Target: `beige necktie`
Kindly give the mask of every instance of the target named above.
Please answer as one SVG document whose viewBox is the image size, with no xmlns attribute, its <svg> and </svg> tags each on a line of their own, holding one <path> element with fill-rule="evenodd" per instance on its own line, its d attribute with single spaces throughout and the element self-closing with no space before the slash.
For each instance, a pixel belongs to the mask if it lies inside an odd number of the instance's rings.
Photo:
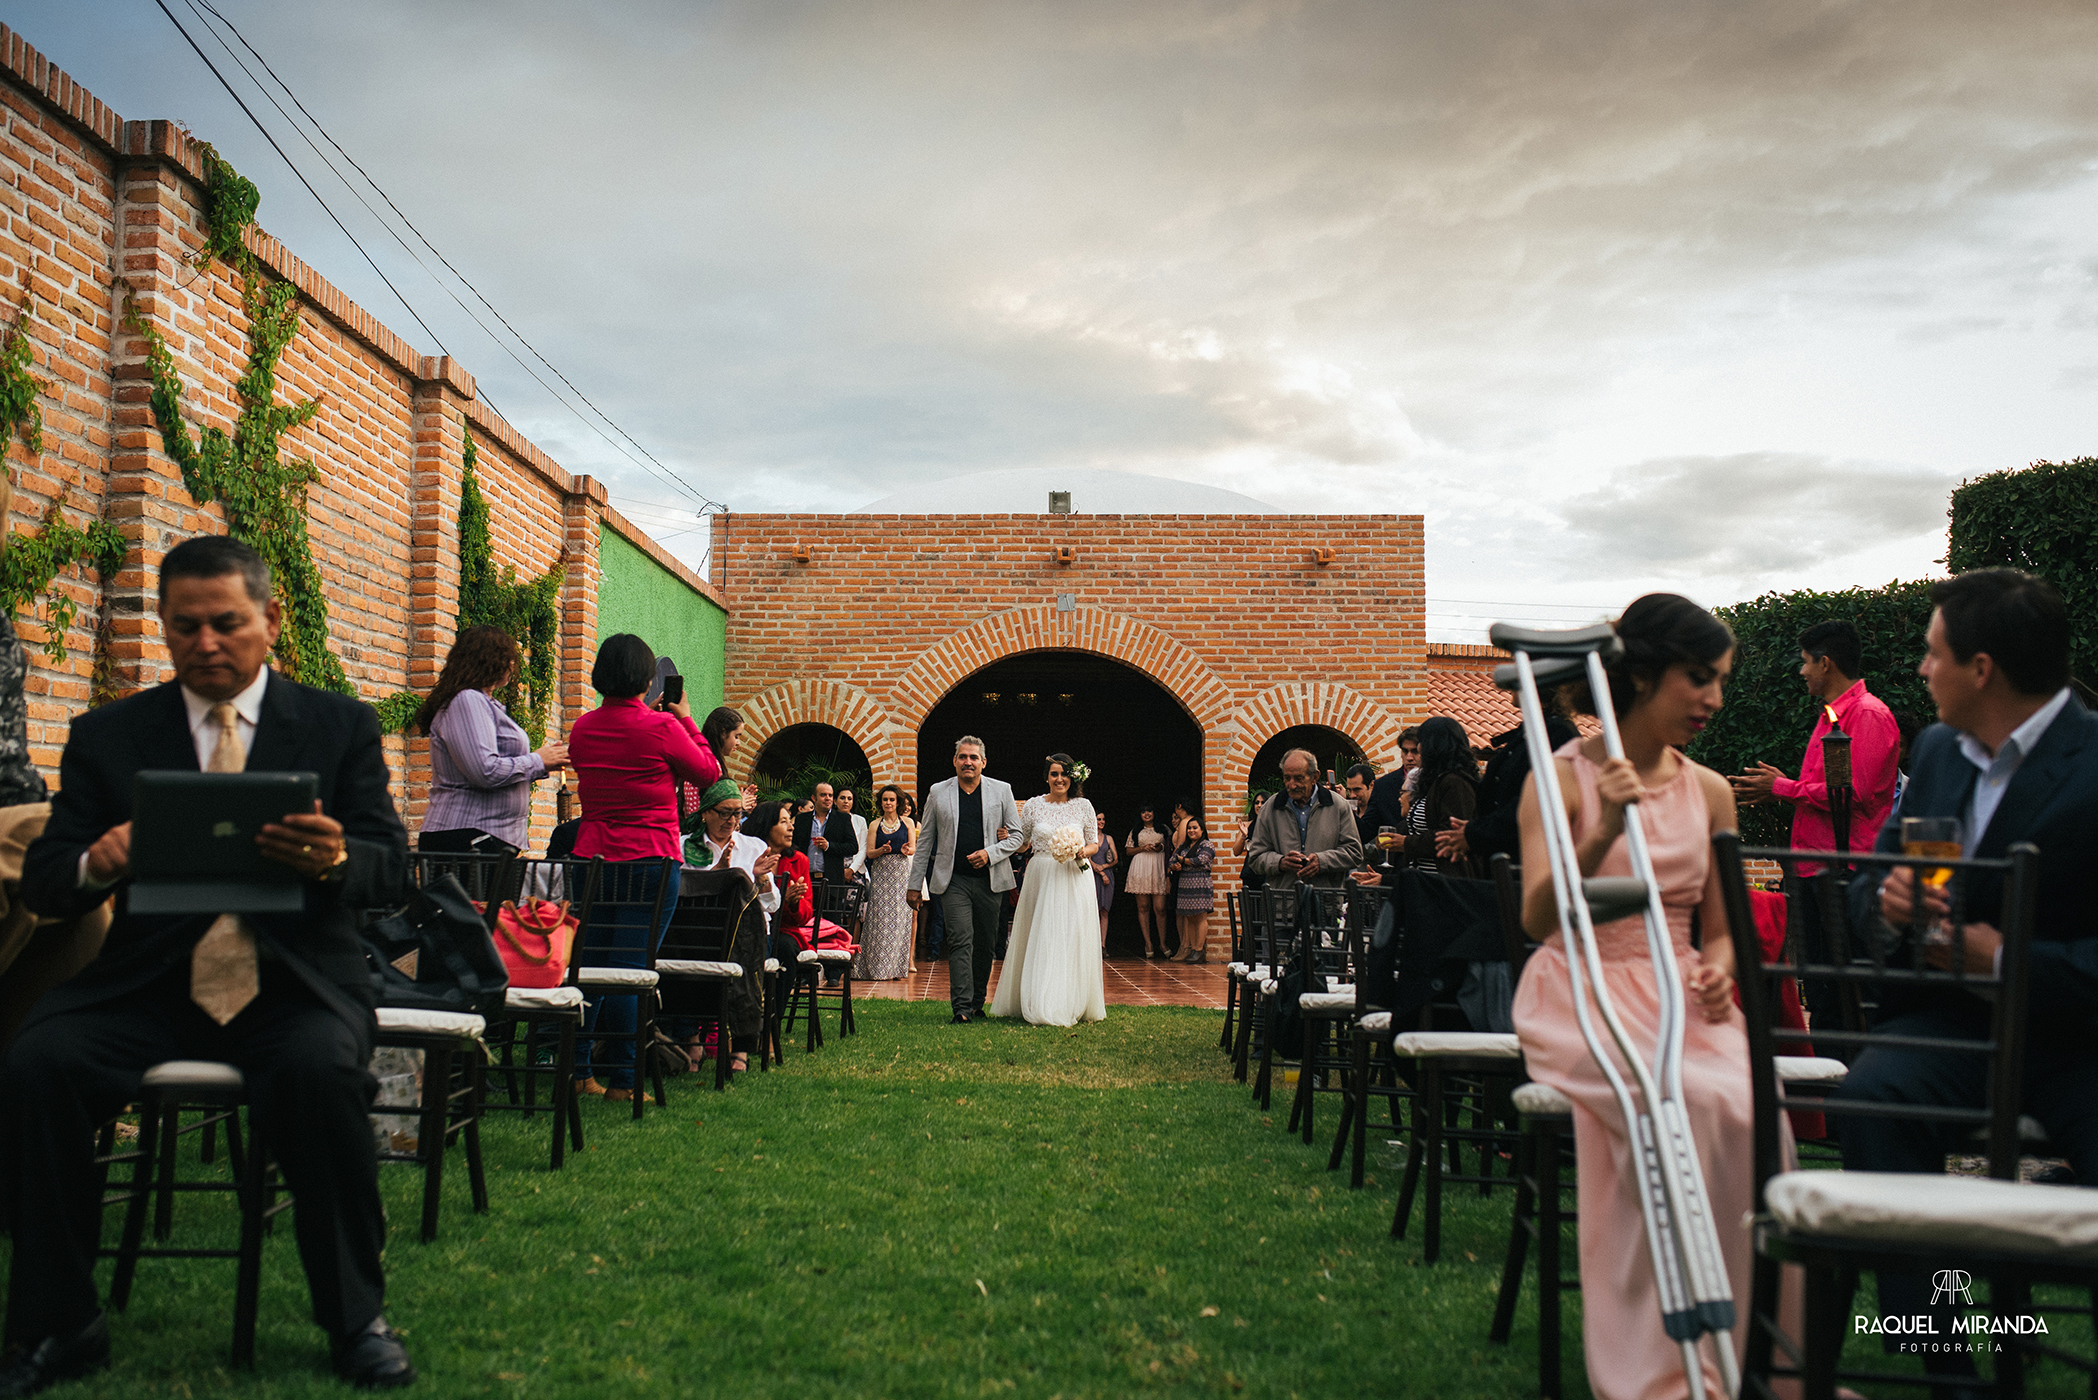
<svg viewBox="0 0 2098 1400">
<path fill-rule="evenodd" d="M 220 1026 L 228 1023 L 259 993 L 259 975 L 254 934 L 237 915 L 221 914 L 193 948 L 191 975 L 191 999 Z M 235 722 L 235 709 L 229 702 L 214 704 L 207 718 L 219 731 L 207 772 L 241 772 L 247 758 Z"/>
</svg>

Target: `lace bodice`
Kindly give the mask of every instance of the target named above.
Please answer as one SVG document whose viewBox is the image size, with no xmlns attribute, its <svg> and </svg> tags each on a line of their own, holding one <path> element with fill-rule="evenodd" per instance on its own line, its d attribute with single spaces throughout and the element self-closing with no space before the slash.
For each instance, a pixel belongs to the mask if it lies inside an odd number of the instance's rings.
<svg viewBox="0 0 2098 1400">
<path fill-rule="evenodd" d="M 1085 798 L 1073 798 L 1061 804 L 1051 803 L 1044 794 L 1028 799 L 1021 809 L 1022 831 L 1037 849 L 1044 849 L 1043 840 L 1049 831 L 1062 826 L 1077 826 L 1086 839 L 1085 844 L 1092 844 L 1098 839 L 1096 814 Z"/>
</svg>

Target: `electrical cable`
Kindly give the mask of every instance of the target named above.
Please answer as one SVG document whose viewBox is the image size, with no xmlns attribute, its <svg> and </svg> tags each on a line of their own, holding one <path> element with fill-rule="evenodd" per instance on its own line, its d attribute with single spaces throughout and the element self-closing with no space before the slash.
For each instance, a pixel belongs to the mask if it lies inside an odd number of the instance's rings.
<svg viewBox="0 0 2098 1400">
<path fill-rule="evenodd" d="M 194 13 L 199 6 L 226 27 L 291 101 L 312 127 L 357 173 L 422 244 L 527 351 L 600 419 L 652 464 L 659 479 L 690 496 L 706 508 L 726 510 L 725 504 L 713 500 L 679 477 L 598 406 L 511 323 L 500 311 L 422 232 L 391 197 L 326 129 L 232 22 L 208 0 L 185 0 Z M 235 61 L 285 118 L 300 132 L 301 136 L 330 169 L 430 276 L 490 338 L 500 345 L 551 396 L 561 402 L 631 460 L 634 456 L 580 412 L 570 405 L 485 324 L 428 266 L 341 173 L 268 90 L 235 54 Z M 231 53 L 231 47 L 213 30 L 214 36 Z M 199 12 L 200 22 L 210 25 Z"/>
</svg>

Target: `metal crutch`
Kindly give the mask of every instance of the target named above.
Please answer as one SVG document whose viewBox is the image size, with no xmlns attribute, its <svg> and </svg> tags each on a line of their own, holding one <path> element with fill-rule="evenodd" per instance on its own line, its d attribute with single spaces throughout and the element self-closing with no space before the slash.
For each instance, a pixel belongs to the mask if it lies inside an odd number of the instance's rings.
<svg viewBox="0 0 2098 1400">
<path fill-rule="evenodd" d="M 1735 1309 L 1704 1182 L 1682 1101 L 1681 1066 L 1686 1008 L 1682 983 L 1638 811 L 1625 810 L 1625 838 L 1633 872 L 1631 879 L 1584 879 L 1544 725 L 1538 679 L 1556 683 L 1586 678 L 1596 703 L 1606 751 L 1612 759 L 1625 756 L 1609 698 L 1606 664 L 1621 655 L 1621 644 L 1608 624 L 1565 632 L 1535 631 L 1496 624 L 1489 632 L 1493 644 L 1513 654 L 1513 664 L 1496 667 L 1496 684 L 1517 693 L 1535 780 L 1560 927 L 1568 948 L 1568 975 L 1581 1034 L 1623 1111 L 1640 1162 L 1637 1182 L 1666 1333 L 1678 1343 L 1692 1400 L 1703 1400 L 1704 1382 L 1696 1344 L 1708 1332 L 1728 1396 L 1739 1394 L 1740 1378 L 1731 1338 Z M 1594 925 L 1642 913 L 1661 1011 L 1651 1067 L 1642 1062 L 1607 993 Z M 1597 1034 L 1584 985 L 1583 966 L 1595 1005 L 1638 1089 L 1638 1097 Z"/>
</svg>

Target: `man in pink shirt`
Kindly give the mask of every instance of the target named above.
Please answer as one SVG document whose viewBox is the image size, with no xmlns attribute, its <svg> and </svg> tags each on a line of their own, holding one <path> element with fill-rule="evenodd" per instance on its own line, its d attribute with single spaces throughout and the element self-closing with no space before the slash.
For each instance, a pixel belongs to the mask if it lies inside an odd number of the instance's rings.
<svg viewBox="0 0 2098 1400">
<path fill-rule="evenodd" d="M 1892 810 L 1900 744 L 1899 726 L 1890 709 L 1857 678 L 1862 670 L 1862 645 L 1855 626 L 1844 619 L 1816 623 L 1802 634 L 1800 674 L 1822 709 L 1808 741 L 1797 780 L 1769 763 L 1759 763 L 1730 780 L 1741 803 L 1781 801 L 1794 804 L 1791 846 L 1803 850 L 1836 850 L 1835 831 L 1821 741 L 1831 730 L 1830 714 L 1851 741 L 1852 793 L 1846 849 L 1869 852 Z M 1805 864 L 1784 880 L 1810 960 L 1827 961 L 1829 950 L 1819 911 L 1821 867 Z M 1805 988 L 1810 1012 L 1833 1012 L 1833 989 L 1818 983 Z"/>
</svg>

